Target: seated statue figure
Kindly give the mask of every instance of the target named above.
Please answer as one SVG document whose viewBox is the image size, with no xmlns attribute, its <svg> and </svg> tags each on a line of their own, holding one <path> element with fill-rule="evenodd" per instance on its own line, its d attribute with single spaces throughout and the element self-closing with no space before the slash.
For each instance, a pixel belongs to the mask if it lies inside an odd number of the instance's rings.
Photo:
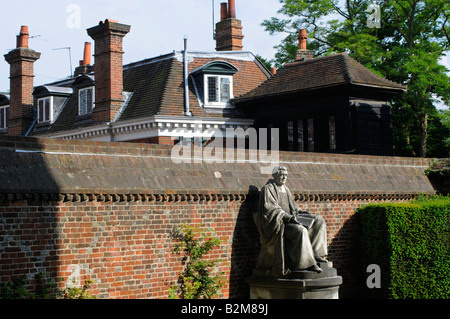
<svg viewBox="0 0 450 319">
<path fill-rule="evenodd" d="M 327 243 L 326 226 L 323 218 L 303 211 L 297 206 L 289 189 L 285 184 L 288 176 L 288 171 L 286 167 L 280 166 L 273 175 L 274 179 L 269 180 L 261 190 L 257 213 L 253 215 L 261 238 L 261 253 L 258 262 L 257 269 L 271 270 L 273 275 L 280 275 L 285 276 L 295 271 L 309 270 L 319 273 L 323 271 L 319 266 L 317 262 L 327 262 Z"/>
</svg>

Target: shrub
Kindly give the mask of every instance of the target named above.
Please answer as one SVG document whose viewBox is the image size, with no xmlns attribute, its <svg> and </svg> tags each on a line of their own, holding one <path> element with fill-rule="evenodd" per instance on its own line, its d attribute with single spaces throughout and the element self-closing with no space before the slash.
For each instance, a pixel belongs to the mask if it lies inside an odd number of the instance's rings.
<svg viewBox="0 0 450 319">
<path fill-rule="evenodd" d="M 48 274 L 40 273 L 36 275 L 37 283 L 36 291 L 30 291 L 28 285 L 29 281 L 24 278 L 18 278 L 14 280 L 0 284 L 0 299 L 61 299 L 59 298 L 68 299 L 96 299 L 89 290 L 93 280 L 87 280 L 82 288 L 69 287 L 64 290 L 59 290 L 57 287 L 57 280 L 48 276 Z M 63 277 L 58 280 L 63 281 Z"/>
<path fill-rule="evenodd" d="M 224 284 L 222 272 L 213 276 L 213 271 L 221 260 L 205 260 L 204 256 L 210 252 L 221 243 L 212 229 L 203 229 L 186 225 L 183 225 L 175 230 L 172 235 L 177 242 L 171 252 L 177 254 L 184 253 L 183 260 L 185 264 L 184 270 L 180 274 L 177 284 L 169 288 L 169 299 L 211 299 L 215 297 L 220 289 Z"/>
<path fill-rule="evenodd" d="M 427 299 L 450 298 L 450 261 L 449 256 L 450 248 L 450 197 L 441 197 L 429 198 L 423 197 L 418 200 L 410 203 L 369 205 L 358 210 L 357 214 L 360 219 L 362 229 L 361 244 L 363 259 L 363 265 L 378 264 L 381 269 L 381 289 L 374 289 L 368 294 L 373 297 L 400 299 Z"/>
<path fill-rule="evenodd" d="M 63 292 L 63 299 L 96 299 L 89 290 L 94 281 L 89 279 L 85 281 L 85 283 L 82 288 L 78 288 L 74 286 L 72 287 L 67 287 Z M 75 279 L 73 279 L 73 283 L 75 284 Z"/>
</svg>

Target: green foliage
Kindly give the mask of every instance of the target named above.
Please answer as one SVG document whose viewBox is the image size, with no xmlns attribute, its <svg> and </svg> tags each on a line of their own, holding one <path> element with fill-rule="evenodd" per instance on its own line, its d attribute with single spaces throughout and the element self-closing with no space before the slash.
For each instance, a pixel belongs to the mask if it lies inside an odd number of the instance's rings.
<svg viewBox="0 0 450 319">
<path fill-rule="evenodd" d="M 86 280 L 85 283 L 82 288 L 78 288 L 74 286 L 72 287 L 68 287 L 64 290 L 63 295 L 63 299 L 96 299 L 89 290 L 91 286 L 94 282 L 93 280 Z M 73 279 L 73 283 L 75 284 L 75 279 Z"/>
<path fill-rule="evenodd" d="M 369 294 L 374 297 L 397 299 L 429 299 L 450 298 L 450 261 L 448 257 L 450 249 L 450 198 L 441 196 L 430 198 L 424 196 L 413 202 L 401 204 L 388 204 L 369 205 L 358 210 L 357 213 L 360 219 L 362 228 L 361 248 L 363 256 L 363 265 L 378 264 L 381 268 L 381 289 L 372 289 Z"/>
<path fill-rule="evenodd" d="M 47 273 L 38 273 L 36 276 L 36 290 L 32 292 L 27 289 L 27 286 L 30 282 L 24 278 L 18 278 L 12 281 L 4 283 L 0 285 L 0 299 L 52 299 L 56 298 L 57 284 L 56 280 L 52 278 L 51 279 Z"/>
<path fill-rule="evenodd" d="M 309 39 L 308 48 L 313 51 L 316 57 L 342 52 L 346 52 L 353 58 L 377 74 L 391 80 L 408 86 L 408 92 L 390 102 L 393 106 L 393 124 L 395 151 L 397 155 L 418 156 L 434 156 L 433 151 L 439 151 L 443 140 L 447 143 L 447 152 L 450 151 L 450 137 L 446 130 L 436 130 L 435 126 L 429 127 L 428 122 L 430 117 L 436 116 L 435 100 L 440 99 L 445 105 L 450 106 L 450 84 L 448 72 L 445 67 L 439 64 L 439 60 L 450 47 L 450 2 L 445 0 L 410 1 L 403 0 L 279 0 L 283 7 L 277 12 L 280 16 L 265 20 L 262 24 L 270 34 L 284 33 L 288 34 L 277 47 L 278 51 L 273 62 L 278 68 L 294 60 L 297 44 L 298 30 L 303 28 L 308 30 Z M 371 12 L 365 12 L 371 4 L 379 4 L 381 11 L 381 28 L 369 28 L 367 20 Z"/>
<path fill-rule="evenodd" d="M 89 290 L 93 281 L 88 279 L 82 288 L 69 287 L 62 291 L 57 288 L 58 284 L 56 279 L 52 278 L 47 274 L 40 273 L 36 275 L 37 285 L 35 292 L 29 291 L 28 284 L 29 286 L 29 281 L 24 278 L 19 278 L 9 282 L 6 282 L 0 285 L 0 299 L 57 299 L 61 298 L 66 299 L 96 299 Z M 63 277 L 58 280 L 63 281 Z"/>
<path fill-rule="evenodd" d="M 443 126 L 438 127 L 442 130 L 446 130 L 447 134 L 441 134 L 444 138 L 443 142 L 444 146 L 447 150 L 447 154 L 446 156 L 450 157 L 450 110 L 440 110 L 438 116 L 440 120 L 440 124 Z"/>
<path fill-rule="evenodd" d="M 0 285 L 0 299 L 33 299 L 31 294 L 26 288 L 27 281 L 23 278 L 21 278 L 8 282 L 6 282 Z"/>
<path fill-rule="evenodd" d="M 177 242 L 172 251 L 174 254 L 184 254 L 185 269 L 180 273 L 177 285 L 172 286 L 169 290 L 169 298 L 174 299 L 211 299 L 215 297 L 220 289 L 224 284 L 222 272 L 214 276 L 213 272 L 220 260 L 208 260 L 202 259 L 217 246 L 222 243 L 216 236 L 215 232 L 211 229 L 204 229 L 187 225 L 183 225 L 174 231 L 172 235 Z"/>
</svg>

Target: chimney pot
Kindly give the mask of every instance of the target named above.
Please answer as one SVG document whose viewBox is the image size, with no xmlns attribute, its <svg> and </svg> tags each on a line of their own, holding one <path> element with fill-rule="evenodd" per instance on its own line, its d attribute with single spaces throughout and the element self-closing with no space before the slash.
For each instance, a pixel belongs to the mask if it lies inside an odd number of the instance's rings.
<svg viewBox="0 0 450 319">
<path fill-rule="evenodd" d="M 222 20 L 216 24 L 216 31 L 215 35 L 216 45 L 216 51 L 241 51 L 243 47 L 242 42 L 244 37 L 242 33 L 242 22 L 238 19 L 236 19 L 235 8 L 235 0 L 229 0 L 228 5 L 228 12 L 226 9 L 228 3 L 221 3 L 221 16 Z"/>
<path fill-rule="evenodd" d="M 221 3 L 221 21 L 223 21 L 227 19 L 228 17 L 228 5 L 225 1 L 225 3 Z"/>
<path fill-rule="evenodd" d="M 29 35 L 29 31 L 28 26 L 21 26 L 21 32 L 19 33 Z"/>
<path fill-rule="evenodd" d="M 91 43 L 89 42 L 85 42 L 84 52 L 83 61 L 83 65 L 91 65 Z"/>
<path fill-rule="evenodd" d="M 313 59 L 313 55 L 312 51 L 307 49 L 307 31 L 306 29 L 302 29 L 300 30 L 299 31 L 298 37 L 299 45 L 298 43 L 299 48 L 296 53 L 295 61 L 297 61 L 297 62 L 306 60 Z"/>
<path fill-rule="evenodd" d="M 298 38 L 299 42 L 299 49 L 302 50 L 306 50 L 307 48 L 307 30 L 305 29 L 301 29 L 299 32 Z"/>
<path fill-rule="evenodd" d="M 231 18 L 236 18 L 235 1 L 236 0 L 228 0 L 228 6 L 229 8 L 228 13 L 228 17 Z"/>
<path fill-rule="evenodd" d="M 22 48 L 20 47 L 27 48 L 28 48 L 28 44 L 29 34 L 28 26 L 21 26 L 20 36 L 17 36 L 17 48 Z"/>
<path fill-rule="evenodd" d="M 271 74 L 274 75 L 278 72 L 277 71 L 276 67 L 272 67 L 271 70 Z"/>
</svg>

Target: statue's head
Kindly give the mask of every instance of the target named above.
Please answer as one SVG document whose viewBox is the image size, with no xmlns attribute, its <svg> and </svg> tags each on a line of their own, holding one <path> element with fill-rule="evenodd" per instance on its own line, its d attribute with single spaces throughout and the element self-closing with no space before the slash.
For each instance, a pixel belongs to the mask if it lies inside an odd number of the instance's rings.
<svg viewBox="0 0 450 319">
<path fill-rule="evenodd" d="M 288 172 L 287 168 L 283 166 L 280 166 L 276 168 L 273 174 L 273 177 L 277 185 L 280 186 L 285 184 L 287 180 Z"/>
</svg>

